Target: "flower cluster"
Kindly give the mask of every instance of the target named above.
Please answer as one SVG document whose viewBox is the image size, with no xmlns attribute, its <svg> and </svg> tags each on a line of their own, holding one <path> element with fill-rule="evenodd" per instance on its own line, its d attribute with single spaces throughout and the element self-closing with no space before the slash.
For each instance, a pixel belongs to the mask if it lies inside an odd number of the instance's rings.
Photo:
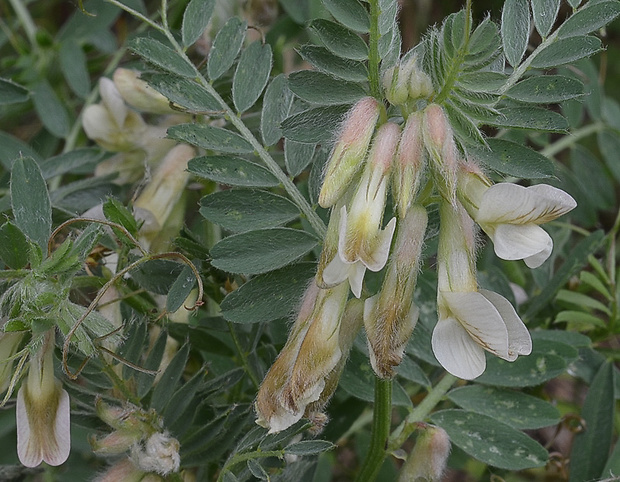
<svg viewBox="0 0 620 482">
<path fill-rule="evenodd" d="M 285 347 L 265 378 L 257 397 L 258 422 L 275 432 L 285 429 L 304 415 L 311 417 L 317 401 L 322 409 L 332 390 L 358 324 L 350 321 L 345 324 L 348 286 L 354 296 L 351 303 L 363 301 L 363 323 L 366 333 L 371 364 L 378 377 L 392 378 L 419 317 L 413 299 L 428 219 L 426 208 L 430 203 L 438 204 L 440 219 L 437 260 L 438 280 L 437 300 L 438 322 L 432 334 L 432 350 L 447 372 L 468 380 L 482 375 L 486 365 L 485 350 L 510 362 L 532 351 L 530 334 L 510 303 L 499 294 L 478 288 L 476 273 L 477 224 L 492 240 L 498 258 L 524 261 L 531 269 L 541 265 L 551 255 L 552 239 L 539 225 L 565 214 L 577 205 L 570 195 L 546 184 L 525 187 L 509 183 L 493 184 L 473 160 L 464 160 L 456 145 L 450 123 L 441 106 L 431 103 L 409 114 L 403 127 L 388 119 L 383 105 L 369 96 L 358 101 L 344 120 L 326 169 L 319 205 L 332 211 L 315 280 L 305 299 Z M 431 94 L 430 82 L 417 68 L 414 58 L 387 73 L 384 84 L 390 102 L 403 105 Z M 378 271 L 386 269 L 382 289 L 371 297 L 366 295 L 363 282 L 366 270 Z M 391 191 L 395 215 L 384 224 L 387 199 Z"/>
</svg>

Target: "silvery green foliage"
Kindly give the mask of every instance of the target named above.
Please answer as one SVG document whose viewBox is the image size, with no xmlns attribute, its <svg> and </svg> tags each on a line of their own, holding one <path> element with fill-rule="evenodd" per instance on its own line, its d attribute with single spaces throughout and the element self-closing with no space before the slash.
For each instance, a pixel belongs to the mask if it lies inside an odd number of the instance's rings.
<svg viewBox="0 0 620 482">
<path fill-rule="evenodd" d="M 100 396 L 124 410 L 122 421 L 141 419 L 135 447 L 149 438 L 145 434 L 169 432 L 179 442 L 180 467 L 217 480 L 319 480 L 335 462 L 313 456 L 332 449 L 343 434 L 364 445 L 367 431 L 347 432 L 374 396 L 374 379 L 363 343 L 356 343 L 329 411 L 332 420 L 321 440 L 299 440 L 312 424 L 304 419 L 277 435 L 254 425 L 253 401 L 258 383 L 284 341 L 287 321 L 315 271 L 323 224 L 315 213 L 324 165 L 340 124 L 350 106 L 370 93 L 372 6 L 377 6 L 379 74 L 414 57 L 432 83 L 432 93 L 407 106 L 390 106 L 386 115 L 394 122 L 432 102 L 442 105 L 454 130 L 461 157 L 478 159 L 495 175 L 563 184 L 579 202 L 573 218 L 592 233 L 573 239 L 568 228 L 557 226 L 552 233 L 558 249 L 548 264 L 531 273 L 482 258 L 480 284 L 514 301 L 513 284 L 528 290 L 519 311 L 533 333 L 533 353 L 511 364 L 489 357 L 486 372 L 473 383 L 448 392 L 445 409 L 424 416 L 444 429 L 458 448 L 500 473 L 543 466 L 550 456 L 545 448 L 522 431 L 561 424 L 558 409 L 541 395 L 543 384 L 558 377 L 577 377 L 590 386 L 580 414 L 588 429 L 576 436 L 571 453 L 570 480 L 576 482 L 618 475 L 618 445 L 612 450 L 616 371 L 601 347 L 618 334 L 614 239 L 618 225 L 605 236 L 599 214 L 616 208 L 615 192 L 620 181 L 620 105 L 605 94 L 593 56 L 604 49 L 599 33 L 620 14 L 617 0 L 506 0 L 501 11 L 478 20 L 465 8 L 432 27 L 410 52 L 402 52 L 396 0 L 281 0 L 281 18 L 310 33 L 301 44 L 292 32 L 283 36 L 313 68 L 284 73 L 282 47 L 265 29 L 257 35 L 246 13 L 217 1 L 194 0 L 170 4 L 171 30 L 136 34 L 126 45 L 150 87 L 164 96 L 178 117 L 167 130 L 169 140 L 194 145 L 197 154 L 186 166 L 199 193 L 173 246 L 197 264 L 208 302 L 189 323 L 160 319 L 161 302 L 170 311 L 183 306 L 196 281 L 192 270 L 168 259 L 149 260 L 115 283 L 123 322 L 117 327 L 97 311 L 85 315 L 88 303 L 110 276 L 100 254 L 117 253 L 122 268 L 136 261 L 137 249 L 130 237 L 138 235 L 141 223 L 128 207 L 136 185 L 115 185 L 116 172 L 94 177 L 95 168 L 111 156 L 101 148 L 85 147 L 74 122 L 83 103 L 88 101 L 101 69 L 95 56 L 108 56 L 117 50 L 114 26 L 122 9 L 103 1 L 84 5 L 95 17 L 76 12 L 52 40 L 53 48 L 34 47 L 23 58 L 38 66 L 57 65 L 57 71 L 44 72 L 16 63 L 0 76 L 0 115 L 13 123 L 26 108 L 35 110 L 43 130 L 29 143 L 8 132 L 0 132 L 0 163 L 6 179 L 0 205 L 7 218 L 0 227 L 0 258 L 4 265 L 0 309 L 3 331 L 25 333 L 24 346 L 13 366 L 37 348 L 37 334 L 57 328 L 59 349 L 76 321 L 85 316 L 68 343 L 68 369 L 74 372 L 86 361 L 80 382 L 62 379 L 81 424 L 102 436 L 121 423 L 94 410 Z M 434 273 L 423 270 L 415 297 L 422 315 L 393 382 L 393 405 L 407 415 L 425 392 L 440 384 L 440 369 L 430 349 L 430 334 L 435 322 Z M 92 224 L 47 246 L 54 227 L 105 200 L 102 214 L 114 231 Z M 0 445 L 12 447 L 13 415 L 1 419 Z M 90 451 L 77 447 L 87 455 L 70 466 L 95 474 Z M 205 26 L 211 35 L 210 52 L 197 54 Z M 596 133 L 597 146 L 576 144 L 587 133 Z M 432 228 L 425 245 L 431 256 L 437 250 Z M 381 285 L 381 273 L 367 282 L 371 295 Z M 21 32 L 19 18 L 9 17 L 9 31 Z M 567 146 L 572 148 L 561 164 L 554 159 Z M 144 15 L 149 15 L 141 2 L 129 2 Z M 569 132 L 578 133 L 573 142 L 561 144 Z M 430 208 L 430 224 L 437 226 L 437 213 Z M 394 465 L 389 465 L 386 477 L 396 478 Z M 18 464 L 16 456 L 7 455 L 7 464 Z M 154 377 L 163 359 L 166 369 Z"/>
</svg>

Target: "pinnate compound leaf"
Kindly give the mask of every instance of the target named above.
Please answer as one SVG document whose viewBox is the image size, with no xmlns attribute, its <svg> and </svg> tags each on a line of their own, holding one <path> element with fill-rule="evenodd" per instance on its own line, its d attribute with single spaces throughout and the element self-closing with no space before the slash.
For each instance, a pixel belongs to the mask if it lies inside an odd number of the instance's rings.
<svg viewBox="0 0 620 482">
<path fill-rule="evenodd" d="M 30 96 L 28 89 L 9 79 L 0 78 L 0 105 L 5 105 L 24 102 L 28 100 Z"/>
<path fill-rule="evenodd" d="M 507 0 L 502 11 L 501 33 L 505 57 L 514 68 L 519 65 L 526 50 L 529 38 L 530 26 L 530 16 L 528 0 Z"/>
<path fill-rule="evenodd" d="M 0 228 L 0 258 L 10 269 L 20 269 L 24 267 L 28 264 L 28 253 L 29 245 L 26 237 L 14 223 L 7 221 Z"/>
<path fill-rule="evenodd" d="M 22 157 L 15 160 L 11 174 L 10 186 L 11 202 L 15 225 L 32 241 L 40 246 L 46 254 L 48 240 L 51 233 L 52 219 L 52 211 L 49 193 L 38 164 L 32 158 Z"/>
<path fill-rule="evenodd" d="M 582 37 L 572 37 L 555 41 L 538 53 L 531 63 L 532 68 L 549 68 L 570 63 L 583 58 L 591 56 L 601 50 L 602 46 L 601 40 L 596 37 L 590 36 L 584 36 Z"/>
<path fill-rule="evenodd" d="M 143 58 L 148 62 L 166 71 L 185 77 L 193 77 L 196 75 L 194 67 L 169 47 L 154 39 L 146 37 L 139 37 L 129 41 L 128 48 Z"/>
<path fill-rule="evenodd" d="M 602 473 L 606 462 L 606 456 L 610 451 L 612 441 L 615 409 L 614 388 L 614 367 L 612 363 L 606 361 L 599 369 L 590 387 L 582 408 L 581 415 L 585 422 L 585 430 L 575 435 L 570 456 L 570 482 L 579 482 L 589 480 L 598 480 L 600 476 L 607 477 Z"/>
<path fill-rule="evenodd" d="M 300 98 L 305 101 L 314 104 L 326 105 L 349 104 L 354 103 L 366 95 L 366 93 L 360 84 L 336 79 L 330 76 L 316 71 L 304 70 L 298 72 L 290 73 L 288 80 L 288 85 L 291 91 Z"/>
<path fill-rule="evenodd" d="M 171 102 L 191 112 L 197 113 L 221 110 L 221 106 L 213 96 L 202 86 L 190 79 L 168 74 L 156 74 L 146 77 L 146 79 L 149 85 L 166 97 Z"/>
<path fill-rule="evenodd" d="M 337 23 L 322 19 L 314 19 L 310 25 L 310 27 L 318 36 L 328 50 L 337 55 L 348 59 L 357 60 L 366 60 L 368 56 L 368 48 L 366 44 L 359 36 Z"/>
<path fill-rule="evenodd" d="M 226 129 L 205 124 L 182 124 L 169 127 L 167 133 L 168 137 L 182 142 L 186 142 L 204 149 L 218 151 L 226 153 L 250 153 L 254 150 L 251 144 L 238 134 Z"/>
<path fill-rule="evenodd" d="M 318 107 L 314 108 L 298 113 L 286 118 L 282 123 L 282 128 L 284 137 L 298 142 L 313 143 L 324 142 L 333 140 L 334 134 L 338 129 L 339 125 L 350 108 L 350 105 L 334 105 L 336 106 Z"/>
<path fill-rule="evenodd" d="M 554 165 L 550 160 L 541 154 L 529 148 L 511 141 L 495 138 L 490 138 L 486 140 L 490 149 L 476 148 L 472 147 L 467 150 L 481 161 L 489 168 L 500 173 L 520 178 L 529 179 L 542 179 L 554 177 L 555 172 Z"/>
<path fill-rule="evenodd" d="M 336 20 L 348 28 L 361 33 L 368 33 L 370 28 L 370 18 L 368 12 L 365 7 L 360 4 L 357 0 L 323 0 L 323 3 L 328 10 Z"/>
<path fill-rule="evenodd" d="M 207 64 L 207 72 L 211 80 L 215 80 L 222 76 L 233 64 L 235 59 L 241 48 L 246 34 L 247 23 L 236 17 L 231 17 L 220 30 L 216 36 L 211 47 Z"/>
<path fill-rule="evenodd" d="M 266 89 L 263 99 L 263 106 L 261 114 L 261 123 L 260 128 L 263 141 L 266 146 L 270 146 L 278 142 L 282 136 L 281 122 L 286 118 L 289 112 L 293 97 L 288 87 L 287 77 L 283 74 L 280 74 L 273 79 Z"/>
<path fill-rule="evenodd" d="M 517 128 L 530 130 L 545 131 L 563 133 L 568 129 L 568 122 L 563 116 L 555 112 L 545 109 L 534 107 L 509 107 L 500 109 L 500 115 L 496 117 L 494 121 L 487 122 L 488 125 Z"/>
<path fill-rule="evenodd" d="M 298 48 L 297 51 L 302 58 L 313 65 L 318 70 L 336 77 L 353 82 L 363 82 L 368 80 L 368 70 L 362 62 L 343 58 L 333 54 L 327 49 L 323 47 L 311 45 L 305 45 Z"/>
<path fill-rule="evenodd" d="M 445 430 L 453 443 L 473 457 L 489 465 L 509 470 L 520 470 L 528 468 L 544 466 L 548 458 L 548 453 L 540 444 L 521 432 L 503 423 L 485 415 L 463 410 L 451 409 L 434 413 L 431 417 L 431 421 Z"/>
<path fill-rule="evenodd" d="M 300 258 L 317 245 L 317 239 L 304 231 L 286 228 L 273 228 L 251 231 L 230 236 L 220 241 L 211 248 L 212 265 L 217 268 L 230 273 L 257 274 L 269 272 L 292 263 Z"/>
<path fill-rule="evenodd" d="M 534 23 L 537 31 L 538 31 L 542 38 L 546 38 L 550 32 L 556 20 L 559 10 L 561 0 L 531 0 Z"/>
<path fill-rule="evenodd" d="M 542 75 L 528 78 L 519 82 L 506 92 L 506 96 L 522 102 L 535 103 L 557 103 L 584 95 L 584 87 L 583 83 L 573 77 L 569 77 L 556 75 Z"/>
<path fill-rule="evenodd" d="M 533 396 L 511 390 L 479 385 L 470 385 L 457 388 L 448 393 L 448 397 L 459 406 L 466 410 L 488 416 L 507 424 L 514 428 L 519 430 L 540 428 L 560 423 L 560 414 L 557 408 L 547 402 Z"/>
<path fill-rule="evenodd" d="M 206 28 L 213 13 L 215 5 L 215 0 L 191 0 L 184 11 L 181 32 L 182 39 L 184 47 L 188 47 L 198 40 Z"/>
<path fill-rule="evenodd" d="M 241 55 L 235 73 L 233 80 L 232 93 L 235 106 L 239 112 L 243 112 L 250 108 L 258 99 L 268 81 L 272 63 L 272 52 L 269 44 L 263 44 L 259 41 L 255 41 L 246 48 Z"/>
<path fill-rule="evenodd" d="M 245 187 L 273 187 L 279 184 L 277 178 L 266 169 L 258 165 L 241 158 L 226 156 L 205 156 L 192 159 L 188 164 L 188 171 L 200 177 L 206 178 L 222 184 Z"/>
<path fill-rule="evenodd" d="M 561 25 L 558 30 L 558 38 L 564 38 L 582 36 L 599 29 L 603 27 L 612 21 L 620 15 L 620 1 L 612 0 L 595 3 L 590 2 L 584 7 L 580 9 Z"/>
<path fill-rule="evenodd" d="M 235 232 L 239 232 L 274 227 L 287 223 L 299 216 L 299 210 L 293 203 L 281 196 L 266 191 L 256 190 L 227 190 L 213 193 L 201 199 L 200 213 L 208 220 L 221 226 L 225 229 Z"/>
<path fill-rule="evenodd" d="M 226 320 L 236 323 L 256 323 L 272 321 L 276 319 L 289 317 L 306 289 L 309 281 L 314 275 L 316 271 L 316 264 L 304 262 L 296 264 L 254 277 L 238 289 L 228 294 L 221 304 L 222 314 Z"/>
<path fill-rule="evenodd" d="M 464 73 L 459 76 L 458 80 L 458 84 L 471 92 L 494 93 L 498 91 L 506 82 L 508 77 L 505 73 L 486 71 L 479 72 Z"/>
</svg>

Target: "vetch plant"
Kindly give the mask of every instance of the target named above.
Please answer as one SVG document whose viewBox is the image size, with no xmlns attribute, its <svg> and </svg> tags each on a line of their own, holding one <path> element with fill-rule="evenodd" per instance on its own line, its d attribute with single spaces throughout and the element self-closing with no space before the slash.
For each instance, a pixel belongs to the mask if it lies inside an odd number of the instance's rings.
<svg viewBox="0 0 620 482">
<path fill-rule="evenodd" d="M 617 0 L 508 0 L 486 14 L 473 1 L 436 3 L 431 11 L 395 0 L 163 1 L 157 6 L 119 0 L 89 0 L 65 22 L 52 12 L 54 5 L 9 0 L 2 21 L 0 81 L 0 207 L 5 217 L 0 227 L 0 442 L 4 448 L 0 471 L 6 478 L 70 480 L 389 480 L 606 480 L 620 475 L 614 418 L 618 296 L 616 240 L 620 226 L 617 199 L 620 104 L 604 93 L 605 82 L 615 82 L 615 49 L 603 50 L 602 38 L 612 46 L 620 4 Z"/>
</svg>

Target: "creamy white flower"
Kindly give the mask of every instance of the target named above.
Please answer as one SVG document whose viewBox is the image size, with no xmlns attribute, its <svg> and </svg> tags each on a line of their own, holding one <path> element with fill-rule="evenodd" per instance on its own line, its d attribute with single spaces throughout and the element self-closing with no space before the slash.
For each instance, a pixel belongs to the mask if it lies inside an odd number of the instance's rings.
<svg viewBox="0 0 620 482">
<path fill-rule="evenodd" d="M 31 358 L 27 378 L 20 388 L 17 397 L 16 415 L 17 427 L 17 451 L 20 462 L 27 467 L 35 467 L 44 462 L 53 466 L 62 465 L 67 459 L 70 452 L 70 407 L 68 394 L 61 386 L 60 382 L 54 378 L 53 363 L 53 330 L 45 336 L 44 344 L 40 351 Z"/>
<path fill-rule="evenodd" d="M 535 268 L 541 265 L 552 252 L 553 242 L 550 236 L 539 225 L 553 220 L 576 208 L 576 202 L 569 194 L 557 188 L 543 184 L 525 187 L 510 183 L 501 183 L 490 186 L 490 182 L 478 171 L 460 176 L 459 193 L 468 212 L 493 241 L 496 255 L 505 260 L 523 260 L 529 268 Z"/>
<path fill-rule="evenodd" d="M 514 361 L 520 355 L 528 355 L 532 349 L 531 338 L 527 329 L 509 302 L 499 294 L 484 289 L 477 292 L 440 292 L 438 296 L 439 319 L 432 335 L 432 349 L 437 359 L 446 370 L 457 377 L 465 379 L 473 379 L 481 375 L 486 368 L 485 350 L 507 361 Z"/>
</svg>

